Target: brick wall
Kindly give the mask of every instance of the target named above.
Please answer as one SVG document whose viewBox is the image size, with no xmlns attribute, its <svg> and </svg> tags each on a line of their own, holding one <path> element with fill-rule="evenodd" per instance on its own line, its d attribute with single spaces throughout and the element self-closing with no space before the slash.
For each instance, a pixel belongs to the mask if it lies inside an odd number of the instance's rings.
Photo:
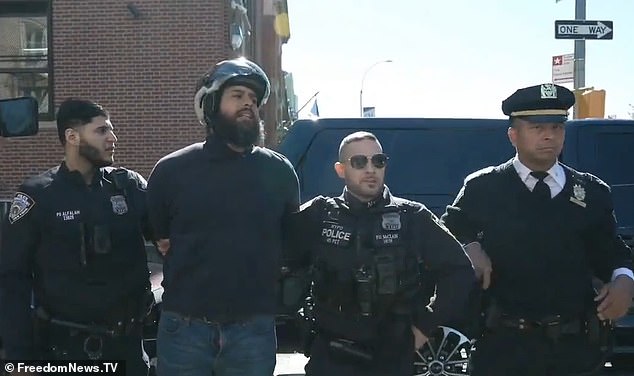
<svg viewBox="0 0 634 376">
<path fill-rule="evenodd" d="M 196 80 L 219 59 L 231 56 L 227 42 L 228 0 L 138 0 L 133 2 L 141 13 L 140 19 L 134 19 L 126 7 L 127 1 L 113 0 L 54 0 L 53 5 L 52 26 L 54 74 L 54 98 L 56 106 L 69 96 L 87 97 L 101 103 L 109 110 L 118 138 L 116 158 L 117 164 L 136 170 L 147 177 L 153 165 L 160 157 L 173 150 L 204 138 L 203 128 L 197 122 L 193 109 L 193 93 Z M 0 199 L 9 199 L 20 182 L 28 176 L 40 173 L 60 162 L 63 152 L 55 129 L 44 127 L 37 136 L 21 139 L 8 139 L 0 141 Z"/>
</svg>

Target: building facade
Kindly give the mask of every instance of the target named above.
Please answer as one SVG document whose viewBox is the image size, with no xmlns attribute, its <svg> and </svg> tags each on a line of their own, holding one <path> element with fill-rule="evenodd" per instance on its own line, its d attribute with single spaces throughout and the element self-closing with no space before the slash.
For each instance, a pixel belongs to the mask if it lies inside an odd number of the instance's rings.
<svg viewBox="0 0 634 376">
<path fill-rule="evenodd" d="M 115 157 L 117 165 L 137 170 L 146 177 L 158 159 L 169 152 L 204 138 L 204 129 L 196 120 L 193 108 L 193 96 L 197 79 L 219 60 L 244 55 L 259 63 L 271 77 L 272 95 L 261 114 L 266 123 L 267 145 L 275 147 L 277 126 L 288 119 L 288 114 L 281 67 L 281 46 L 288 38 L 288 18 L 285 1 L 270 0 L 140 0 L 131 2 L 114 0 L 0 0 L 0 99 L 28 95 L 36 97 L 40 104 L 40 133 L 33 137 L 0 140 L 0 200 L 10 199 L 20 182 L 26 177 L 38 174 L 59 163 L 63 156 L 54 121 L 55 110 L 63 100 L 69 97 L 85 97 L 96 101 L 108 109 L 119 140 Z"/>
</svg>

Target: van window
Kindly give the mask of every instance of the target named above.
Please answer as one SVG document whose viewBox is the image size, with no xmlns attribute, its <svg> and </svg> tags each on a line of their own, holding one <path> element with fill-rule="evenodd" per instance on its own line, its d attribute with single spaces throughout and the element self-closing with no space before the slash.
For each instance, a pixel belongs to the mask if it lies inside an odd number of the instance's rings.
<svg viewBox="0 0 634 376">
<path fill-rule="evenodd" d="M 634 132 L 624 133 L 602 133 L 597 135 L 596 146 L 596 156 L 597 160 L 596 171 L 600 171 L 600 178 L 611 186 L 612 196 L 615 206 L 615 212 L 617 220 L 617 225 L 621 228 L 621 232 L 625 232 L 627 226 L 630 236 L 634 235 L 632 232 L 634 223 L 634 155 L 631 148 L 634 144 Z"/>
<path fill-rule="evenodd" d="M 600 177 L 610 184 L 621 184 L 634 183 L 634 173 L 623 173 L 626 171 L 634 172 L 634 154 L 632 154 L 632 148 L 634 145 L 634 132 L 624 133 L 598 133 L 596 143 L 596 153 L 597 163 L 596 170 L 600 172 Z"/>
</svg>

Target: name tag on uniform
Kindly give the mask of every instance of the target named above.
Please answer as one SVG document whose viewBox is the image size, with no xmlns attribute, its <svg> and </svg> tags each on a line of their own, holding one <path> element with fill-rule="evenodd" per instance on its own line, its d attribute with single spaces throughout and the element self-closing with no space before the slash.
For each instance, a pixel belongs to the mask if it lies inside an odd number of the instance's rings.
<svg viewBox="0 0 634 376">
<path fill-rule="evenodd" d="M 376 234 L 374 235 L 375 239 L 374 238 L 376 246 L 387 245 L 398 245 L 400 240 L 400 235 L 397 231 L 397 233 L 392 232 L 390 233 L 382 233 Z"/>
</svg>

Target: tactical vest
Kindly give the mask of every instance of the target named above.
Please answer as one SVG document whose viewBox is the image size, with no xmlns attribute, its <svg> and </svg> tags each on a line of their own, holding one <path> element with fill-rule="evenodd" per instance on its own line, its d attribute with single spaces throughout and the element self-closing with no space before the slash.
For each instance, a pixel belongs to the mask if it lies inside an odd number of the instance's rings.
<svg viewBox="0 0 634 376">
<path fill-rule="evenodd" d="M 352 339 L 364 340 L 373 337 L 378 323 L 388 314 L 411 315 L 412 298 L 420 289 L 421 263 L 417 253 L 408 248 L 408 215 L 407 208 L 393 205 L 364 211 L 361 216 L 357 216 L 338 198 L 330 198 L 324 204 L 320 221 L 321 227 L 319 231 L 320 245 L 315 249 L 312 294 L 315 303 L 314 312 L 318 326 L 330 332 Z"/>
<path fill-rule="evenodd" d="M 90 206 L 93 210 L 85 210 L 85 215 L 76 221 L 63 225 L 65 233 L 53 234 L 43 246 L 39 257 L 43 263 L 55 257 L 54 244 L 62 239 L 72 239 L 72 253 L 69 249 L 51 268 L 51 272 L 38 274 L 35 286 L 35 304 L 43 309 L 54 318 L 81 323 L 118 320 L 139 315 L 149 292 L 149 282 L 144 241 L 141 229 L 142 208 L 140 199 L 135 200 L 134 191 L 137 181 L 128 175 L 128 171 L 121 169 L 105 169 L 99 192 L 91 196 L 90 203 L 78 199 L 73 201 L 82 211 Z M 90 301 L 84 305 L 74 305 L 74 301 Z M 59 270 L 64 267 L 64 276 Z"/>
</svg>

